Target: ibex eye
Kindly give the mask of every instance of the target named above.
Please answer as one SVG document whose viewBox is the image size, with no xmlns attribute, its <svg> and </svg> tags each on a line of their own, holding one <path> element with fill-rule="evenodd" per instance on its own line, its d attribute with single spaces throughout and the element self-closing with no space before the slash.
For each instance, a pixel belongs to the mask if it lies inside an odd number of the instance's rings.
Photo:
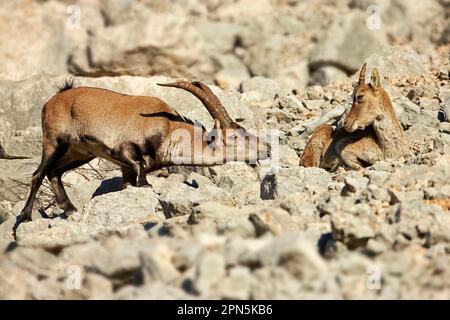
<svg viewBox="0 0 450 320">
<path fill-rule="evenodd" d="M 360 102 L 364 100 L 364 95 L 358 95 L 357 98 L 358 102 Z"/>
</svg>

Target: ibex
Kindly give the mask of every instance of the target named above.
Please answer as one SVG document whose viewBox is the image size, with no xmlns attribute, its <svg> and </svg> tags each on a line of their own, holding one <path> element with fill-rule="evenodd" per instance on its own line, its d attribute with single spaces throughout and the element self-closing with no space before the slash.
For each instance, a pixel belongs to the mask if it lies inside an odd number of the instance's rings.
<svg viewBox="0 0 450 320">
<path fill-rule="evenodd" d="M 366 72 L 366 63 L 361 68 L 358 82 L 354 89 L 352 106 L 343 123 L 343 128 L 334 131 L 330 125 L 323 125 L 316 129 L 307 144 L 299 164 L 306 167 L 319 167 L 333 170 L 340 166 L 356 170 L 369 166 L 382 159 L 395 158 L 405 154 L 406 143 L 402 127 L 396 116 L 390 99 L 387 93 L 382 87 L 378 70 L 374 68 L 372 72 L 372 83 L 366 84 L 365 80 Z"/>
<path fill-rule="evenodd" d="M 73 88 L 73 84 L 67 84 L 43 106 L 42 115 L 43 146 L 41 163 L 32 176 L 30 193 L 25 205 L 14 227 L 14 234 L 21 222 L 31 220 L 32 207 L 38 190 L 46 176 L 55 194 L 57 203 L 67 216 L 77 210 L 68 197 L 63 186 L 61 178 L 64 173 L 87 163 L 98 156 L 119 165 L 122 171 L 124 187 L 131 186 L 143 187 L 149 185 L 145 177 L 146 173 L 174 164 L 193 165 L 212 165 L 234 160 L 252 162 L 269 157 L 270 145 L 258 137 L 250 134 L 238 124 L 232 120 L 224 107 L 208 86 L 199 82 L 177 82 L 159 85 L 184 89 L 198 97 L 216 122 L 212 133 L 181 116 L 163 101 L 156 97 L 132 96 L 98 88 L 86 87 Z M 184 134 L 189 140 L 187 150 L 180 139 Z"/>
</svg>

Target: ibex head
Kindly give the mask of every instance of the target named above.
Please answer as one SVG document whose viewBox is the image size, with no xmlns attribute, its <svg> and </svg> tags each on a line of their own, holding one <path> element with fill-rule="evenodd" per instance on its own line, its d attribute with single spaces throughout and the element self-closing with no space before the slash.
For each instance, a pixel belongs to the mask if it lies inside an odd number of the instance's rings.
<svg viewBox="0 0 450 320">
<path fill-rule="evenodd" d="M 378 71 L 375 67 L 372 71 L 372 83 L 366 84 L 365 80 L 366 70 L 366 64 L 364 64 L 361 69 L 358 82 L 354 89 L 353 96 L 353 103 L 349 112 L 344 121 L 344 127 L 346 131 L 351 132 L 364 129 L 368 126 L 372 125 L 374 121 L 388 115 L 386 115 L 385 104 L 387 95 L 381 85 L 380 76 Z"/>
<path fill-rule="evenodd" d="M 181 88 L 193 94 L 201 101 L 215 121 L 214 130 L 208 135 L 215 138 L 214 144 L 221 144 L 226 152 L 226 156 L 227 160 L 232 161 L 239 160 L 254 163 L 258 160 L 270 157 L 270 145 L 261 138 L 250 133 L 236 122 L 232 120 L 225 108 L 217 97 L 208 86 L 200 82 L 194 82 L 178 81 L 173 83 L 161 84 L 157 84 L 161 86 Z"/>
</svg>

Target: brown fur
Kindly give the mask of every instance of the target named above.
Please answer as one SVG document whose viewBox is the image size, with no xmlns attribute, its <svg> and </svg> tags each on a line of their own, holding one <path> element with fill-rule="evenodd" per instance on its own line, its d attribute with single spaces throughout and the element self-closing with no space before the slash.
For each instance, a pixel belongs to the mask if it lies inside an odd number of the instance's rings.
<svg viewBox="0 0 450 320">
<path fill-rule="evenodd" d="M 315 166 L 327 169 L 334 169 L 338 166 L 343 166 L 352 169 L 360 169 L 382 159 L 399 157 L 405 153 L 406 143 L 403 131 L 394 111 L 391 101 L 386 91 L 382 88 L 378 71 L 374 69 L 372 75 L 373 84 L 365 84 L 365 73 L 366 65 L 361 68 L 360 80 L 353 93 L 353 104 L 344 122 L 344 129 L 340 129 L 330 134 L 332 128 L 328 125 L 319 127 L 313 134 L 306 146 L 300 161 L 300 165 L 307 167 Z"/>
<path fill-rule="evenodd" d="M 130 96 L 103 89 L 86 87 L 72 88 L 70 84 L 61 90 L 46 103 L 42 111 L 43 147 L 41 163 L 32 178 L 31 191 L 25 206 L 14 227 L 14 232 L 21 222 L 31 220 L 31 213 L 34 200 L 44 177 L 48 178 L 55 194 L 58 205 L 63 209 L 67 216 L 77 210 L 70 201 L 64 189 L 61 179 L 62 174 L 86 163 L 97 157 L 103 158 L 120 166 L 122 170 L 124 186 L 149 186 L 144 174 L 175 163 L 173 151 L 180 147 L 171 135 L 176 129 L 185 129 L 193 138 L 195 129 L 205 133 L 204 128 L 194 126 L 193 122 L 186 120 L 164 102 L 156 97 Z M 207 86 L 201 84 L 201 89 L 195 92 L 210 112 L 228 116 L 224 107 L 215 105 L 209 102 L 220 103 Z M 202 156 L 199 163 L 182 163 L 190 165 L 209 165 L 222 163 L 228 159 L 219 159 L 210 152 L 206 156 Z M 245 138 L 236 132 L 237 138 L 219 137 L 217 143 L 236 147 L 237 140 Z M 235 126 L 233 121 L 228 128 L 221 128 L 219 119 L 215 119 L 215 128 L 220 133 Z M 202 150 L 212 151 L 210 142 L 202 140 L 200 144 Z M 189 92 L 194 86 L 186 82 L 176 82 L 183 85 Z M 193 157 L 195 140 L 191 137 L 191 157 Z M 258 147 L 265 147 L 261 142 Z M 215 111 L 220 108 L 220 113 Z"/>
</svg>

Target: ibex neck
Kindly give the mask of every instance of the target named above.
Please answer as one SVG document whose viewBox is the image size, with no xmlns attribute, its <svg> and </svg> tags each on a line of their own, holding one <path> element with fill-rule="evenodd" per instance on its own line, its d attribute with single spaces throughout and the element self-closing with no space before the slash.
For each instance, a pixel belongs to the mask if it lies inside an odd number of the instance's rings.
<svg viewBox="0 0 450 320">
<path fill-rule="evenodd" d="M 383 152 L 385 158 L 393 158 L 404 155 L 406 148 L 406 143 L 403 130 L 397 118 L 389 98 L 386 93 L 383 100 L 384 110 L 384 116 L 382 119 L 374 121 L 373 126 L 377 137 L 377 141 L 381 148 Z"/>
</svg>

